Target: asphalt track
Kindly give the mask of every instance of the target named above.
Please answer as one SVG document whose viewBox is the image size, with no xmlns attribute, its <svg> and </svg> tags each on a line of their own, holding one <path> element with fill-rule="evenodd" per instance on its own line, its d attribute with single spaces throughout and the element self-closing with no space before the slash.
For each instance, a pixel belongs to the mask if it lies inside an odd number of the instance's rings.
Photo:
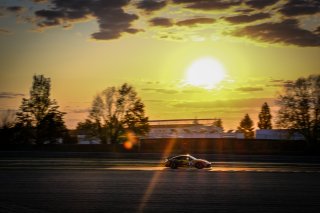
<svg viewBox="0 0 320 213">
<path fill-rule="evenodd" d="M 191 168 L 183 168 L 175 170 L 161 166 L 159 160 L 108 159 L 60 158 L 23 158 L 1 158 L 0 163 L 0 213 L 15 212 L 21 212 L 25 213 L 32 212 L 68 212 L 72 213 L 87 212 L 236 212 L 288 212 L 315 213 L 320 212 L 320 164 L 316 163 L 292 162 L 216 161 L 213 168 L 199 170 Z"/>
<path fill-rule="evenodd" d="M 45 169 L 52 170 L 110 170 L 147 171 L 155 171 L 168 170 L 168 168 L 164 167 L 162 161 L 156 160 L 139 160 L 125 159 L 121 160 L 113 159 L 104 160 L 100 159 L 0 159 L 0 169 L 5 170 L 25 170 L 36 169 L 41 170 Z M 227 162 L 220 161 L 216 162 L 213 162 L 213 167 L 208 169 L 202 169 L 208 172 L 235 172 L 233 171 L 242 172 L 291 172 L 320 173 L 320 164 L 316 163 L 311 164 L 298 162 L 292 163 L 262 162 Z M 185 170 L 194 170 L 194 168 L 179 168 Z"/>
</svg>

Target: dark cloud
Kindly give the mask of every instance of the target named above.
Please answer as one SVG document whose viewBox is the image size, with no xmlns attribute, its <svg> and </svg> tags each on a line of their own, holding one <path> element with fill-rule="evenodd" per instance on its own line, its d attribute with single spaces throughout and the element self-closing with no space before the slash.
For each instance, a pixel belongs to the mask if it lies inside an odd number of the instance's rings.
<svg viewBox="0 0 320 213">
<path fill-rule="evenodd" d="M 11 31 L 6 29 L 0 28 L 0 35 L 8 35 L 12 33 Z M 1 93 L 0 92 L 0 94 L 1 94 Z"/>
<path fill-rule="evenodd" d="M 39 10 L 35 12 L 35 14 L 38 18 L 39 17 L 46 19 L 38 23 L 38 26 L 42 28 L 43 27 L 47 27 L 60 25 L 61 24 L 61 20 L 66 19 L 67 19 L 67 15 L 62 11 L 52 10 Z"/>
<path fill-rule="evenodd" d="M 273 84 L 267 84 L 266 87 L 282 87 L 285 85 L 280 83 L 275 83 Z"/>
<path fill-rule="evenodd" d="M 283 86 L 285 87 L 289 87 L 293 86 L 294 82 L 290 80 L 288 80 L 284 82 Z"/>
<path fill-rule="evenodd" d="M 173 26 L 173 23 L 171 19 L 166 18 L 162 18 L 158 17 L 159 18 L 154 18 L 150 20 L 149 19 L 149 23 L 153 26 L 157 26 L 168 27 Z"/>
<path fill-rule="evenodd" d="M 61 24 L 61 22 L 57 19 L 53 20 L 47 20 L 43 21 L 40 23 L 38 23 L 38 26 L 42 28 L 53 26 L 56 26 Z"/>
<path fill-rule="evenodd" d="M 188 4 L 184 7 L 191 9 L 208 10 L 220 10 L 227 9 L 233 6 L 241 5 L 242 1 L 238 0 L 226 0 L 228 1 L 222 0 L 173 0 L 174 3 L 179 4 L 183 4 L 187 3 Z"/>
<path fill-rule="evenodd" d="M 235 10 L 235 12 L 244 13 L 250 13 L 255 11 L 255 10 L 251 8 L 247 8 L 245 9 L 239 9 Z"/>
<path fill-rule="evenodd" d="M 6 10 L 12 12 L 20 12 L 24 10 L 24 7 L 18 6 L 9 6 L 11 7 L 7 7 Z"/>
<path fill-rule="evenodd" d="M 139 32 L 143 32 L 145 31 L 141 29 L 129 28 L 128 29 L 123 32 L 125 32 L 130 34 L 134 34 Z"/>
<path fill-rule="evenodd" d="M 26 95 L 20 93 L 6 92 L 0 92 L 0 99 L 10 99 L 18 97 L 22 97 Z"/>
<path fill-rule="evenodd" d="M 273 83 L 283 83 L 287 80 L 279 79 L 272 79 L 268 82 Z"/>
<path fill-rule="evenodd" d="M 293 83 L 293 81 L 289 80 L 277 79 L 273 79 L 269 81 L 271 83 L 266 85 L 266 86 L 271 87 L 284 87 L 291 86 Z"/>
<path fill-rule="evenodd" d="M 215 19 L 211 18 L 195 18 L 178 21 L 179 22 L 174 23 L 172 19 L 166 18 L 157 17 L 150 20 L 149 19 L 149 24 L 150 22 L 151 26 L 155 26 L 170 27 L 174 25 L 183 26 L 195 26 L 201 24 L 210 24 L 215 22 Z"/>
<path fill-rule="evenodd" d="M 271 79 L 267 85 L 265 86 L 270 87 L 280 87 L 284 85 L 285 84 L 285 80 L 281 79 Z"/>
<path fill-rule="evenodd" d="M 123 7 L 127 6 L 130 2 L 130 0 L 110 0 L 106 1 L 102 0 L 93 1 L 87 0 L 71 0 L 67 1 L 63 0 L 51 0 L 52 6 L 53 4 L 53 9 L 47 10 L 39 10 L 35 12 L 36 16 L 43 19 L 39 22 L 37 26 L 42 27 L 55 26 L 65 24 L 71 24 L 77 20 L 86 19 L 90 16 L 96 17 L 97 21 L 99 25 L 99 32 L 93 33 L 92 38 L 99 40 L 104 40 L 115 39 L 121 37 L 122 33 L 136 33 L 140 31 L 131 27 L 131 23 L 139 17 L 134 14 L 129 14 L 124 11 Z"/>
<path fill-rule="evenodd" d="M 246 15 L 240 15 L 228 17 L 223 18 L 225 19 L 225 20 L 234 24 L 245 23 L 253 22 L 259 20 L 263 19 L 270 18 L 270 14 L 266 13 L 256 13 L 258 14 Z"/>
<path fill-rule="evenodd" d="M 102 9 L 96 12 L 100 29 L 100 32 L 94 33 L 92 34 L 92 38 L 99 40 L 104 40 L 115 39 L 121 37 L 122 33 L 124 32 L 131 33 L 135 33 L 139 31 L 136 29 L 131 28 L 131 22 L 139 18 L 138 17 L 138 16 L 134 14 L 129 14 L 124 12 L 123 9 L 113 9 L 105 8 L 107 9 Z"/>
<path fill-rule="evenodd" d="M 320 35 L 310 31 L 300 28 L 297 20 L 293 19 L 289 19 L 281 22 L 275 23 L 264 23 L 256 25 L 250 26 L 246 26 L 237 30 L 232 33 L 232 35 L 240 37 L 245 37 L 250 38 L 257 41 L 271 43 L 278 43 L 294 45 L 301 46 L 320 46 Z"/>
<path fill-rule="evenodd" d="M 276 79 L 272 79 L 271 81 L 270 79 L 270 84 L 267 84 L 268 87 L 287 87 L 292 85 L 293 83 L 294 82 L 290 80 Z"/>
<path fill-rule="evenodd" d="M 163 1 L 147 0 L 143 0 L 138 3 L 137 4 L 137 8 L 142 9 L 148 12 L 152 12 L 158 10 L 159 10 L 165 7 L 167 3 L 167 1 Z"/>
<path fill-rule="evenodd" d="M 280 0 L 249 0 L 251 1 L 247 1 L 246 4 L 253 8 L 257 9 L 261 9 L 267 6 L 273 5 L 274 4 Z"/>
<path fill-rule="evenodd" d="M 211 18 L 195 18 L 191 19 L 188 19 L 180 21 L 177 22 L 176 25 L 181 26 L 194 26 L 200 24 L 210 24 L 215 22 L 215 19 Z"/>
<path fill-rule="evenodd" d="M 143 89 L 140 90 L 146 91 L 150 91 L 159 93 L 168 94 L 175 94 L 179 92 L 177 90 L 165 89 L 148 88 L 143 88 Z"/>
<path fill-rule="evenodd" d="M 287 16 L 288 16 L 309 15 L 319 13 L 320 11 L 320 1 L 318 0 L 289 0 L 279 11 L 283 14 Z"/>
<path fill-rule="evenodd" d="M 54 20 L 60 18 L 65 18 L 65 13 L 63 11 L 55 10 L 39 10 L 35 12 L 35 14 L 36 16 L 46 18 L 48 20 Z"/>
<path fill-rule="evenodd" d="M 193 3 L 203 1 L 205 0 L 173 0 L 173 2 L 177 4 L 188 3 Z"/>
<path fill-rule="evenodd" d="M 235 89 L 238 91 L 246 92 L 250 92 L 263 91 L 263 88 L 259 87 L 242 87 Z"/>
<path fill-rule="evenodd" d="M 88 7 L 89 7 L 89 3 L 85 4 L 84 5 L 84 0 L 81 8 L 80 3 L 78 6 L 71 4 L 76 1 L 68 1 L 62 2 L 59 0 L 55 0 L 57 1 L 54 1 L 55 6 L 54 9 L 47 10 L 45 9 L 35 11 L 35 15 L 42 19 L 38 22 L 38 26 L 41 27 L 57 26 L 62 24 L 63 23 L 69 23 L 77 19 L 85 19 L 90 13 L 91 15 L 91 11 L 86 10 L 83 8 Z"/>
<path fill-rule="evenodd" d="M 40 7 L 29 7 L 34 11 L 35 17 L 23 17 L 23 20 L 36 24 L 39 29 L 56 26 L 69 27 L 78 22 L 83 21 L 88 21 L 94 19 L 98 24 L 99 29 L 90 36 L 97 40 L 107 40 L 120 38 L 124 33 L 134 34 L 144 30 L 134 28 L 133 23 L 139 19 L 138 14 L 144 15 L 149 22 L 151 26 L 171 27 L 172 26 L 196 26 L 202 24 L 212 24 L 216 20 L 210 17 L 199 17 L 199 10 L 208 11 L 212 10 L 221 11 L 217 16 L 233 24 L 250 23 L 259 20 L 271 19 L 270 15 L 280 15 L 284 19 L 283 15 L 287 16 L 304 15 L 314 14 L 319 12 L 320 0 L 211 0 L 29 0 L 37 3 L 48 2 Z M 261 41 L 271 43 L 276 43 L 291 44 L 299 46 L 319 46 L 319 28 L 312 32 L 312 31 L 300 28 L 296 20 L 291 19 L 275 23 L 271 22 L 255 25 L 246 25 L 242 28 L 238 28 L 231 34 L 241 37 L 247 37 L 257 41 Z M 179 8 L 186 8 L 190 10 L 183 12 L 175 11 L 175 18 L 155 17 L 149 15 L 154 11 L 158 11 L 164 8 L 169 4 L 173 4 Z M 158 37 L 166 39 L 183 40 L 189 35 L 188 29 L 180 29 L 188 31 L 174 34 L 169 34 L 169 32 L 159 32 Z M 17 12 L 23 10 L 22 6 L 1 7 L 6 14 L 8 11 Z M 277 9 L 273 7 L 271 13 L 261 12 L 264 7 L 276 5 Z M 303 20 L 304 26 L 312 26 L 308 20 Z M 218 28 L 217 32 L 218 34 L 222 31 Z M 215 32 L 214 26 L 211 29 Z M 281 1 L 281 5 L 276 3 Z M 173 11 L 164 11 L 170 13 Z M 136 11 L 140 8 L 140 12 Z M 4 30 L 1 34 L 5 34 Z"/>
</svg>

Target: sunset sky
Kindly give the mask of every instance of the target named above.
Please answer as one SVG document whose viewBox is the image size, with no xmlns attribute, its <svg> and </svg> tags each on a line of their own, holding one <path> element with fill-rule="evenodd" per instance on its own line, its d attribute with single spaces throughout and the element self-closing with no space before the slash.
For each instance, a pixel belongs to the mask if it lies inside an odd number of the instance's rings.
<svg viewBox="0 0 320 213">
<path fill-rule="evenodd" d="M 33 74 L 43 74 L 52 79 L 52 96 L 66 113 L 65 120 L 69 128 L 74 128 L 78 122 L 85 120 L 94 95 L 106 88 L 127 82 L 134 86 L 145 104 L 149 119 L 203 118 L 221 118 L 226 129 L 235 129 L 246 112 L 256 122 L 262 104 L 267 101 L 275 114 L 274 99 L 287 81 L 312 74 L 320 74 L 320 0 L 152 0 L 0 0 L 0 7 L 0 110 L 17 109 L 23 97 L 28 97 Z M 200 71 L 198 75 L 192 77 L 201 82 L 197 85 L 188 75 L 192 66 L 205 69 L 209 69 L 209 76 Z M 212 67 L 202 61 L 207 59 L 218 65 Z M 223 78 L 220 82 L 217 67 L 222 70 Z M 195 66 L 198 61 L 201 67 Z"/>
</svg>

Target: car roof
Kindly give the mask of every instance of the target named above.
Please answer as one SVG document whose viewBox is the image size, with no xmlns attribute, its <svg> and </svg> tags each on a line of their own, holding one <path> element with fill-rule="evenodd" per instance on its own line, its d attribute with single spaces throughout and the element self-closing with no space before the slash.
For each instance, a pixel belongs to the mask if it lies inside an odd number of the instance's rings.
<svg viewBox="0 0 320 213">
<path fill-rule="evenodd" d="M 188 157 L 195 158 L 195 157 L 188 154 L 183 154 L 185 155 L 179 155 L 170 157 L 169 159 L 181 157 Z"/>
</svg>

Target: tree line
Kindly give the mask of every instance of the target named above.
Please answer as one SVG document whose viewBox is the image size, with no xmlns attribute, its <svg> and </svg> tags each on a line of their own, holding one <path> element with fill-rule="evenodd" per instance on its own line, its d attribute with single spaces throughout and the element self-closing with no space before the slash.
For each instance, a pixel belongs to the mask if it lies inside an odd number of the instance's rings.
<svg viewBox="0 0 320 213">
<path fill-rule="evenodd" d="M 65 112 L 60 111 L 57 101 L 50 98 L 51 80 L 42 75 L 34 75 L 32 86 L 29 93 L 29 98 L 23 98 L 20 106 L 17 112 L 9 111 L 2 113 L 0 124 L 0 138 L 2 143 L 17 144 L 49 144 L 58 143 L 62 140 L 65 142 L 72 142 L 64 121 Z M 92 102 L 89 115 L 83 122 L 78 122 L 77 131 L 93 138 L 99 138 L 102 143 L 108 143 L 115 144 L 123 141 L 129 133 L 137 136 L 147 134 L 149 130 L 148 118 L 145 113 L 145 106 L 132 85 L 125 83 L 118 87 L 109 87 L 104 90 L 95 96 Z M 287 129 L 293 132 L 297 132 L 304 136 L 306 140 L 309 144 L 314 144 L 319 140 L 320 134 L 320 75 L 312 75 L 306 78 L 300 78 L 283 86 L 283 91 L 277 98 L 276 104 L 279 108 L 276 118 L 275 123 L 277 127 Z M 258 121 L 257 125 L 259 129 L 272 129 L 272 116 L 268 104 L 264 103 L 258 116 Z M 238 125 L 237 131 L 244 133 L 245 138 L 254 138 L 254 124 L 248 113 L 245 115 Z M 218 118 L 214 125 L 223 129 L 222 120 Z"/>
<path fill-rule="evenodd" d="M 23 98 L 18 111 L 14 117 L 12 111 L 8 111 L 2 115 L 1 120 L 0 137 L 2 143 L 13 144 L 53 144 L 63 142 L 74 142 L 70 137 L 64 121 L 65 112 L 60 111 L 56 100 L 50 98 L 51 80 L 47 78 L 42 75 L 34 75 L 31 90 L 30 88 L 29 98 Z M 149 131 L 148 118 L 145 114 L 145 107 L 142 101 L 133 87 L 126 83 L 118 87 L 110 87 L 95 96 L 91 108 L 90 113 L 87 119 L 83 122 L 78 123 L 77 130 L 84 133 L 90 137 L 97 137 L 104 143 L 119 143 L 127 135 L 133 134 L 138 135 L 144 135 Z"/>
<path fill-rule="evenodd" d="M 276 103 L 279 108 L 275 122 L 278 128 L 281 128 L 289 130 L 291 134 L 296 133 L 300 133 L 310 145 L 315 144 L 320 138 L 320 75 L 311 75 L 306 78 L 299 78 L 295 81 L 287 83 L 283 88 L 283 92 L 276 98 Z M 267 103 L 264 103 L 260 112 L 258 126 L 261 129 L 272 129 L 270 109 Z M 243 119 L 242 119 L 238 128 L 239 131 L 244 133 L 246 138 L 253 138 L 253 129 L 254 131 L 253 122 L 247 113 Z"/>
<path fill-rule="evenodd" d="M 258 117 L 259 120 L 257 125 L 259 128 L 260 129 L 272 129 L 272 116 L 271 114 L 269 105 L 265 102 L 262 106 L 259 114 Z M 241 120 L 239 125 L 237 129 L 239 133 L 240 132 L 243 133 L 245 138 L 250 139 L 254 138 L 254 123 L 250 117 L 249 114 L 245 114 L 244 118 Z"/>
</svg>

